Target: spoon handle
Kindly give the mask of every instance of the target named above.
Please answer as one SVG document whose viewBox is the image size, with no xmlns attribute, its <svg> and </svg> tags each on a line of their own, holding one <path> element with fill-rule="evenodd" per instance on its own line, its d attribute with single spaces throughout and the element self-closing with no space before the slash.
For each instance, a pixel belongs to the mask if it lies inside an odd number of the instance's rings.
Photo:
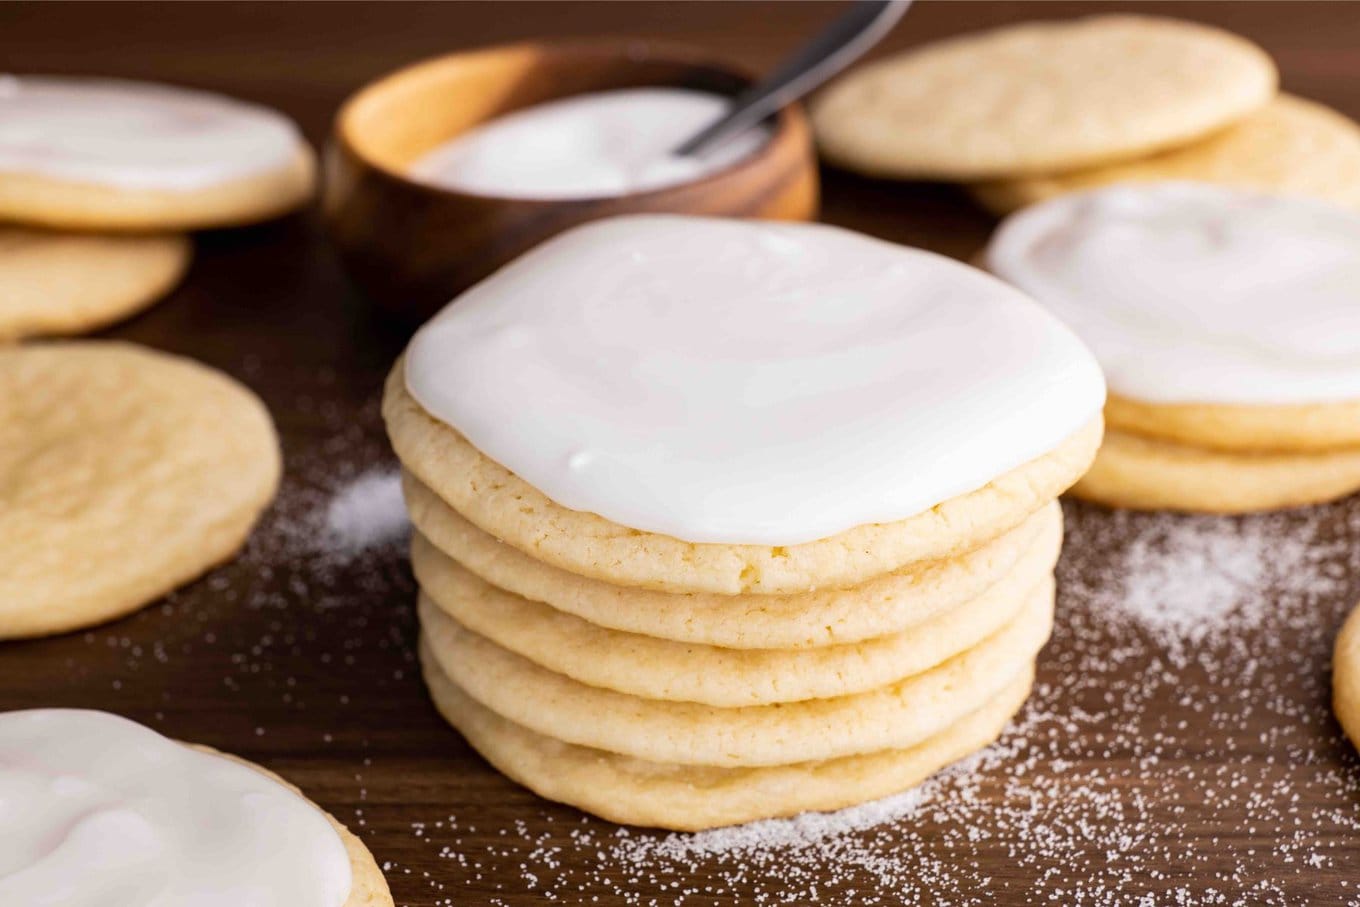
<svg viewBox="0 0 1360 907">
<path fill-rule="evenodd" d="M 738 95 L 727 113 L 676 148 L 673 153 L 680 156 L 701 156 L 727 139 L 759 123 L 780 108 L 807 94 L 858 58 L 886 35 L 905 12 L 912 0 L 855 0 L 851 8 L 767 77 Z"/>
</svg>

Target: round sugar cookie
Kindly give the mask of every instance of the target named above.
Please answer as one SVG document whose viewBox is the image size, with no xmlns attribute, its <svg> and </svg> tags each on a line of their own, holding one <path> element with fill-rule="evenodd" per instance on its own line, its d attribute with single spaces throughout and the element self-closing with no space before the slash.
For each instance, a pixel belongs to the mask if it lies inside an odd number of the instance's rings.
<svg viewBox="0 0 1360 907">
<path fill-rule="evenodd" d="M 537 733 L 505 719 L 476 702 L 448 679 L 427 647 L 420 650 L 426 684 L 439 711 L 489 763 L 505 775 L 547 799 L 565 803 L 615 822 L 683 831 L 695 831 L 812 811 L 829 811 L 884 797 L 914 786 L 937 771 L 993 742 L 1028 697 L 1034 674 L 1029 668 L 983 706 L 914 747 L 822 761 L 753 768 L 724 768 L 656 763 L 566 743 Z"/>
<path fill-rule="evenodd" d="M 426 641 L 444 672 L 468 695 L 510 721 L 559 740 L 651 761 L 729 767 L 773 765 L 834 758 L 916 745 L 981 706 L 1029 669 L 1052 628 L 1053 582 L 1047 579 L 1007 626 L 972 649 L 921 674 L 869 692 L 828 699 L 724 709 L 688 702 L 649 700 L 583 684 L 540 667 L 449 621 L 424 627 Z"/>
<path fill-rule="evenodd" d="M 314 193 L 316 157 L 291 120 L 272 109 L 208 92 L 152 83 L 80 77 L 0 76 L 0 219 L 61 229 L 148 232 L 181 231 L 242 225 L 276 217 L 303 205 Z"/>
<path fill-rule="evenodd" d="M 5 554 L 0 571 L 0 638 L 46 635 L 92 625 L 129 613 L 227 560 L 238 550 L 277 488 L 281 468 L 278 442 L 267 410 L 249 390 L 217 371 L 182 358 L 123 343 L 86 341 L 18 346 L 0 350 L 0 545 Z"/>
<path fill-rule="evenodd" d="M 1323 453 L 1360 447 L 1360 400 L 1301 404 L 1255 404 L 1149 403 L 1110 393 L 1106 401 L 1105 418 L 1110 429 L 1197 447 L 1244 453 Z"/>
<path fill-rule="evenodd" d="M 1336 640 L 1333 656 L 1333 709 L 1346 735 L 1356 747 L 1360 747 L 1360 607 L 1356 607 L 1347 618 Z"/>
<path fill-rule="evenodd" d="M 34 709 L 0 713 L 0 788 L 6 791 L 6 872 L 0 876 L 0 900 L 7 904 L 150 904 L 248 903 L 257 907 L 392 907 L 393 901 L 377 862 L 360 840 L 294 786 L 267 769 L 209 747 L 180 743 L 134 722 L 109 713 L 75 709 Z"/>
<path fill-rule="evenodd" d="M 1165 442 L 1120 431 L 1110 431 L 1090 471 L 1071 489 L 1074 496 L 1110 506 L 1152 510 L 1160 509 L 1215 513 L 1246 513 L 1328 502 L 1360 490 L 1360 448 L 1320 453 L 1249 453 L 1217 451 Z"/>
<path fill-rule="evenodd" d="M 184 275 L 192 255 L 192 243 L 187 237 L 175 235 L 126 236 L 61 233 L 14 227 L 0 227 L 0 341 L 32 336 L 76 334 L 92 331 L 135 314 L 167 294 Z"/>
<path fill-rule="evenodd" d="M 417 534 L 412 547 L 425 556 L 413 558 L 423 593 L 420 598 L 421 622 L 429 633 L 451 621 L 536 664 L 584 684 L 649 699 L 687 701 L 728 708 L 844 696 L 882 687 L 929 669 L 981 643 L 1010 622 L 1052 570 L 1058 556 L 1055 544 L 1023 560 L 1012 573 L 973 599 L 937 615 L 901 633 L 855 643 L 798 650 L 725 648 L 684 643 L 610 630 L 488 585 L 440 554 Z"/>
<path fill-rule="evenodd" d="M 672 593 L 791 594 L 827 586 L 847 586 L 924 561 L 951 558 L 976 548 L 1010 530 L 1068 488 L 1088 468 L 1103 433 L 1099 416 L 1051 451 L 1003 475 L 982 488 L 895 523 L 863 525 L 823 540 L 788 546 L 737 545 L 687 542 L 669 536 L 627 528 L 590 513 L 562 507 L 472 446 L 461 434 L 427 414 L 406 391 L 400 359 L 389 376 L 382 406 L 390 438 L 401 463 L 431 491 L 475 526 L 545 563 L 592 579 Z"/>
<path fill-rule="evenodd" d="M 597 626 L 632 634 L 733 649 L 800 649 L 856 642 L 903 632 L 980 595 L 1028 560 L 1052 560 L 1062 543 L 1062 511 L 1057 501 L 1045 506 L 1014 529 L 959 557 L 886 574 L 849 588 L 826 588 L 790 595 L 735 596 L 713 593 L 674 594 L 612 584 L 573 574 L 541 562 L 479 530 L 407 473 L 403 475 L 408 506 L 418 530 L 413 539 L 412 564 L 420 584 L 438 601 L 471 594 L 484 583 L 533 602 L 540 602 Z"/>
<path fill-rule="evenodd" d="M 1220 29 L 1176 19 L 1126 15 L 1104 15 L 1072 20 L 1018 24 L 926 45 L 855 69 L 828 88 L 813 104 L 812 117 L 820 149 L 832 163 L 872 175 L 905 178 L 972 180 L 1062 171 L 1139 157 L 1198 140 L 1262 107 L 1276 94 L 1277 72 L 1269 56 L 1249 41 Z"/>
<path fill-rule="evenodd" d="M 1360 124 L 1329 107 L 1284 93 L 1265 106 L 1223 130 L 1193 143 L 1137 160 L 1069 172 L 976 183 L 969 190 L 989 209 L 1002 215 L 1061 194 L 1119 182 L 1178 180 L 1210 182 L 1261 190 L 1308 196 L 1350 207 L 1360 207 Z"/>
</svg>

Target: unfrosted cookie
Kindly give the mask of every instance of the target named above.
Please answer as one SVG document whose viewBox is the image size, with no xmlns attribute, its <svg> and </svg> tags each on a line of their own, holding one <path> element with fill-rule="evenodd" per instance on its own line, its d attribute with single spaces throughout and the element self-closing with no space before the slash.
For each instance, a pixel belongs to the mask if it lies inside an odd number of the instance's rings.
<svg viewBox="0 0 1360 907">
<path fill-rule="evenodd" d="M 1321 453 L 1360 448 L 1360 399 L 1321 403 L 1275 404 L 1148 403 L 1111 393 L 1106 402 L 1105 415 L 1110 429 L 1193 446 L 1241 453 Z"/>
<path fill-rule="evenodd" d="M 652 761 L 727 767 L 770 766 L 910 747 L 922 742 L 988 702 L 1029 671 L 1052 626 L 1053 584 L 1046 580 L 1007 626 L 970 650 L 930 670 L 870 692 L 828 699 L 735 708 L 646 699 L 588 686 L 538 666 L 449 621 L 425 627 L 426 643 L 449 678 L 476 701 L 513 722 L 555 739 Z"/>
<path fill-rule="evenodd" d="M 258 397 L 225 375 L 185 359 L 122 343 L 88 341 L 12 347 L 0 351 L 0 546 L 0 638 L 46 635 L 95 624 L 131 612 L 234 555 L 274 493 L 280 476 L 279 446 L 270 417 Z"/>
<path fill-rule="evenodd" d="M 1264 106 L 1276 92 L 1277 74 L 1270 57 L 1249 41 L 1216 28 L 1170 18 L 1112 15 L 1065 21 L 1025 23 L 935 43 L 860 67 L 831 86 L 813 105 L 812 114 L 820 149 L 831 162 L 868 174 L 894 177 L 969 180 L 1061 171 L 1139 157 L 1198 140 Z"/>
<path fill-rule="evenodd" d="M 1192 144 L 1128 162 L 1075 171 L 974 184 L 969 190 L 991 210 L 1003 214 L 1057 195 L 1119 182 L 1174 180 L 1200 181 L 1308 196 L 1351 207 L 1360 207 L 1360 124 L 1325 105 L 1285 94 L 1225 129 Z"/>
<path fill-rule="evenodd" d="M 1100 442 L 1102 423 L 1097 417 L 1050 452 L 1015 469 L 979 489 L 897 523 L 863 525 L 826 539 L 790 546 L 737 545 L 687 542 L 669 536 L 626 528 L 591 513 L 564 508 L 479 451 L 451 427 L 432 418 L 408 394 L 403 379 L 403 360 L 399 360 L 389 376 L 382 406 L 389 436 L 404 466 L 443 501 L 483 531 L 554 567 L 603 581 L 674 593 L 791 594 L 826 586 L 848 586 L 925 561 L 954 557 L 979 547 L 1017 525 L 1069 487 L 1087 468 Z"/>
<path fill-rule="evenodd" d="M 29 336 L 85 333 L 137 313 L 169 292 L 184 274 L 192 255 L 192 244 L 186 237 L 174 235 L 127 236 L 60 233 L 14 227 L 0 227 L 0 341 Z"/>
<path fill-rule="evenodd" d="M 970 649 L 1006 626 L 1050 575 L 1058 553 L 1054 544 L 1024 560 L 1013 572 L 976 597 L 897 634 L 854 643 L 798 650 L 732 649 L 678 642 L 606 629 L 487 584 L 440 555 L 417 534 L 413 548 L 427 556 L 413 558 L 424 594 L 420 597 L 420 621 L 430 637 L 449 632 L 451 621 L 536 664 L 584 684 L 644 698 L 693 702 L 726 708 L 846 696 L 882 687 L 927 670 Z M 731 602 L 732 609 L 753 606 L 739 598 Z"/>
<path fill-rule="evenodd" d="M 5 790 L 5 872 L 0 875 L 0 900 L 7 904 L 115 905 L 122 907 L 198 904 L 248 904 L 252 907 L 390 907 L 394 904 L 374 857 L 357 838 L 292 785 L 262 767 L 206 747 L 181 744 L 136 723 L 108 713 L 67 709 L 37 709 L 0 713 L 0 790 Z"/>
<path fill-rule="evenodd" d="M 715 593 L 674 594 L 612 584 L 572 574 L 534 559 L 474 527 L 406 473 L 406 497 L 417 531 L 412 550 L 412 565 L 423 588 L 439 600 L 467 594 L 481 582 L 534 602 L 541 602 L 596 625 L 628 633 L 733 649 L 797 649 L 849 643 L 900 633 L 981 594 L 1028 560 L 1051 560 L 1063 541 L 1061 507 L 1054 501 L 1002 536 L 953 560 L 936 561 L 877 577 L 850 588 L 829 587 L 791 595 L 734 596 Z"/>
<path fill-rule="evenodd" d="M 1356 607 L 1346 620 L 1335 643 L 1333 658 L 1333 709 L 1344 731 L 1353 744 L 1360 747 L 1360 607 Z"/>
<path fill-rule="evenodd" d="M 1244 513 L 1332 501 L 1360 490 L 1360 448 L 1320 453 L 1249 453 L 1218 451 L 1161 441 L 1119 431 L 1110 431 L 1090 471 L 1071 490 L 1075 496 L 1107 505 L 1150 510 L 1160 509 L 1220 513 Z"/>
<path fill-rule="evenodd" d="M 290 119 L 273 110 L 212 93 L 151 83 L 78 77 L 0 76 L 0 219 L 66 229 L 109 231 L 178 231 L 239 225 L 267 219 L 297 208 L 311 197 L 315 180 L 315 156 Z"/>
<path fill-rule="evenodd" d="M 448 679 L 426 647 L 421 647 L 421 659 L 428 688 L 438 709 L 495 768 L 547 799 L 567 803 L 615 822 L 692 831 L 817 810 L 832 810 L 893 794 L 914 786 L 936 771 L 992 742 L 1027 698 L 1034 676 L 1029 668 L 980 708 L 914 747 L 816 762 L 754 768 L 722 768 L 656 763 L 570 744 L 542 735 L 507 720 L 476 702 Z"/>
</svg>

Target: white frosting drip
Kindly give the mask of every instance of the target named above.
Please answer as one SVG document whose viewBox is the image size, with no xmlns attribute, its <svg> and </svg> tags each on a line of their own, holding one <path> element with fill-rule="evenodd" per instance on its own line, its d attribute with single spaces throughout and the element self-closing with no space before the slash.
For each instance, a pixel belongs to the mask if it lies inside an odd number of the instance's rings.
<svg viewBox="0 0 1360 907">
<path fill-rule="evenodd" d="M 695 180 L 729 166 L 754 152 L 769 139 L 766 129 L 752 129 L 717 147 L 703 158 L 675 157 L 672 149 L 726 112 L 730 101 L 719 95 L 677 88 L 640 88 L 593 93 L 541 104 L 501 117 L 450 140 L 417 160 L 409 171 L 415 179 L 468 193 L 502 197 L 554 199 L 615 196 L 651 190 Z"/>
<path fill-rule="evenodd" d="M 1063 196 L 1015 214 L 1004 223 L 988 247 L 987 268 L 1033 296 L 1068 323 L 1097 354 L 1113 392 L 1153 403 L 1292 404 L 1360 399 L 1360 215 L 1313 201 L 1194 183 L 1125 184 L 1086 193 Z"/>
<path fill-rule="evenodd" d="M 37 710 L 0 713 L 0 904 L 49 907 L 342 907 L 352 883 L 349 859 L 339 836 L 318 808 L 257 771 L 215 755 L 195 751 L 135 723 L 107 713 L 76 710 Z"/>
<path fill-rule="evenodd" d="M 0 172 L 32 174 L 65 180 L 130 189 L 189 191 L 207 188 L 287 167 L 303 145 L 294 123 L 275 111 L 212 93 L 132 81 L 40 76 L 0 76 Z"/>
<path fill-rule="evenodd" d="M 406 357 L 406 385 L 419 404 L 559 504 L 628 526 L 692 541 L 784 545 L 824 538 L 861 524 L 901 520 L 968 491 L 1053 448 L 1097 414 L 1105 388 L 1093 358 L 1058 321 L 999 280 L 950 259 L 826 226 L 664 216 L 607 219 L 574 229 L 532 251 L 460 297 L 415 335 Z"/>
</svg>

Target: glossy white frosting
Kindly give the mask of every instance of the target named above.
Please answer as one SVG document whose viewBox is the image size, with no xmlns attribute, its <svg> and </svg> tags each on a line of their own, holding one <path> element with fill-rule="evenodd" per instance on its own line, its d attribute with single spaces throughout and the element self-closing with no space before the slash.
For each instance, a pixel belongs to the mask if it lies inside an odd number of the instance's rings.
<svg viewBox="0 0 1360 907">
<path fill-rule="evenodd" d="M 118 188 L 179 191 L 204 189 L 287 167 L 302 147 L 302 139 L 292 121 L 274 110 L 211 93 L 149 83 L 94 78 L 0 75 L 0 173 L 22 173 Z"/>
<path fill-rule="evenodd" d="M 252 768 L 186 747 L 134 722 L 103 712 L 53 709 L 0 713 L 0 904 L 42 907 L 342 907 L 352 884 L 350 863 L 342 841 L 321 810 Z"/>
<path fill-rule="evenodd" d="M 1292 404 L 1360 399 L 1360 214 L 1314 201 L 1195 183 L 1137 183 L 1063 196 L 1021 211 L 1005 221 L 986 250 L 987 269 L 1027 292 L 1069 324 L 1096 353 L 1114 393 L 1153 403 Z"/>
<path fill-rule="evenodd" d="M 619 524 L 695 542 L 791 544 L 827 537 L 861 524 L 899 520 L 974 489 L 1057 446 L 1101 409 L 1105 389 L 1094 359 L 1062 324 L 1006 284 L 956 261 L 827 226 L 670 216 L 637 216 L 604 220 L 576 228 L 540 246 L 461 296 L 418 332 L 407 351 L 408 391 L 430 414 L 454 427 L 485 453 L 567 508 L 596 513 Z"/>
<path fill-rule="evenodd" d="M 554 199 L 614 196 L 657 189 L 697 179 L 728 166 L 751 154 L 769 139 L 766 129 L 753 129 L 732 138 L 702 158 L 672 156 L 674 148 L 727 111 L 730 101 L 720 95 L 678 88 L 638 88 L 592 93 L 541 104 L 501 117 L 450 140 L 417 160 L 409 171 L 415 179 L 468 193 L 504 197 Z"/>
</svg>

